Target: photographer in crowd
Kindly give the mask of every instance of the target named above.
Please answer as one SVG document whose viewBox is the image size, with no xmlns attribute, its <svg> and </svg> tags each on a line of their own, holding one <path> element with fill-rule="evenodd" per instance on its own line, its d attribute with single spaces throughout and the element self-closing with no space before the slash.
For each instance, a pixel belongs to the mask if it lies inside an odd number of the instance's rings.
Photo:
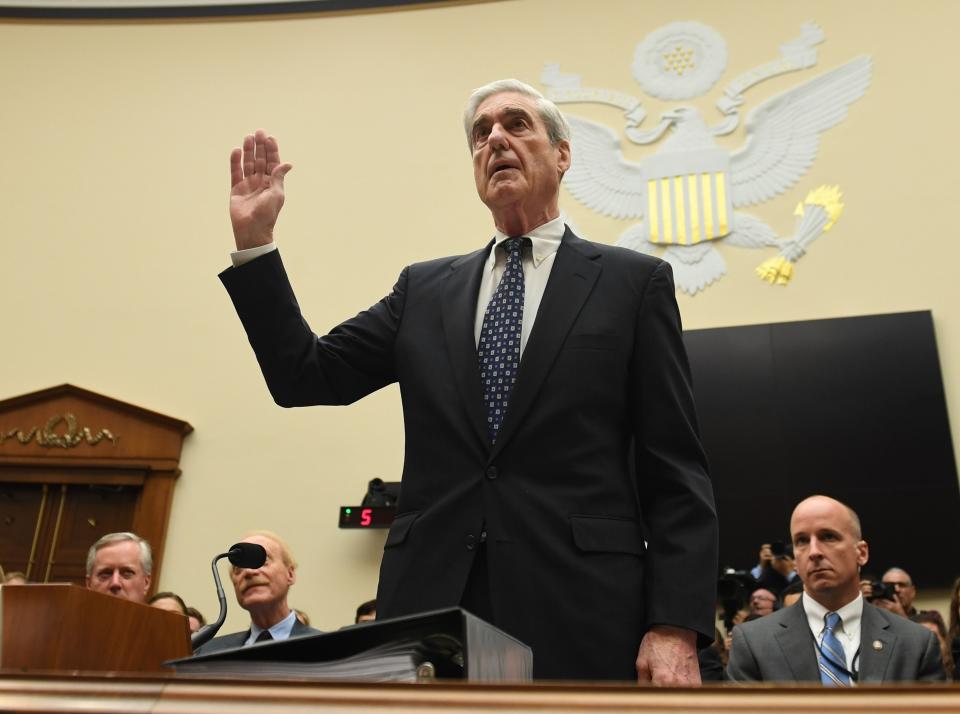
<svg viewBox="0 0 960 714">
<path fill-rule="evenodd" d="M 781 541 L 772 541 L 761 546 L 758 565 L 751 570 L 751 575 L 758 581 L 756 586 L 772 592 L 777 598 L 787 586 L 797 578 L 792 546 Z"/>
</svg>

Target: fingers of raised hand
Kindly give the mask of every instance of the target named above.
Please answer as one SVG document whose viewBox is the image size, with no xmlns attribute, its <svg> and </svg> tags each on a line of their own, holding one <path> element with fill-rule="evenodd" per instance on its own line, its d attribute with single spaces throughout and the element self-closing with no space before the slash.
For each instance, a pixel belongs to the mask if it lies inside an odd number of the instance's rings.
<svg viewBox="0 0 960 714">
<path fill-rule="evenodd" d="M 231 151 L 230 160 L 231 189 L 243 180 L 242 159 L 242 151 L 240 148 L 236 148 Z"/>
<path fill-rule="evenodd" d="M 235 186 L 243 180 L 247 179 L 252 181 L 251 188 L 264 188 L 268 186 L 271 178 L 282 182 L 283 177 L 292 167 L 290 163 L 281 164 L 278 143 L 275 137 L 267 135 L 264 130 L 258 129 L 255 134 L 247 135 L 243 141 L 242 149 L 234 149 L 230 156 L 231 170 L 231 185 Z"/>
<path fill-rule="evenodd" d="M 242 152 L 242 161 L 243 177 L 249 177 L 253 175 L 255 171 L 255 139 L 254 135 L 248 135 L 244 137 Z"/>
<path fill-rule="evenodd" d="M 275 169 L 280 163 L 279 147 L 276 138 L 272 136 L 265 136 L 264 146 L 266 163 L 265 168 L 267 174 L 273 174 Z"/>
<path fill-rule="evenodd" d="M 258 174 L 268 174 L 267 165 L 267 136 L 265 130 L 258 129 L 255 134 L 254 172 Z"/>
</svg>

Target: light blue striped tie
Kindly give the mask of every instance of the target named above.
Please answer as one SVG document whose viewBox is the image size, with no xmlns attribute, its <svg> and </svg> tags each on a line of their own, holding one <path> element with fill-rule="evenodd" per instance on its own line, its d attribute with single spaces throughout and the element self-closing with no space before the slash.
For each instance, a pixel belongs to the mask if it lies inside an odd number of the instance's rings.
<svg viewBox="0 0 960 714">
<path fill-rule="evenodd" d="M 818 659 L 821 681 L 825 686 L 834 687 L 847 687 L 851 685 L 850 676 L 846 666 L 846 660 L 844 648 L 834 632 L 841 623 L 841 618 L 837 612 L 828 612 L 825 617 L 825 628 L 820 646 Z"/>
</svg>

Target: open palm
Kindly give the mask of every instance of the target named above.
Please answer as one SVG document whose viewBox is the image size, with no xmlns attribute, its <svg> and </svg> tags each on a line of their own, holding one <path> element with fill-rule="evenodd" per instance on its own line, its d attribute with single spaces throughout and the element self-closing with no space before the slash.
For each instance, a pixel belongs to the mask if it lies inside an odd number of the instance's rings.
<svg viewBox="0 0 960 714">
<path fill-rule="evenodd" d="M 230 157 L 231 186 L 230 201 L 230 215 L 238 251 L 256 247 L 273 242 L 273 230 L 284 202 L 284 177 L 293 167 L 288 163 L 281 163 L 277 140 L 259 128 L 254 135 L 248 135 L 244 138 L 243 147 L 234 149 Z"/>
</svg>

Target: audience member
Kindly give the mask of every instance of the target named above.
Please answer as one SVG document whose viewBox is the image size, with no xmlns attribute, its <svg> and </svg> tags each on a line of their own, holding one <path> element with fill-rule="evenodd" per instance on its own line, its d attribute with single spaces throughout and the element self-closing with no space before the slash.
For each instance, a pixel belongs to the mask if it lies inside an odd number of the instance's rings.
<svg viewBox="0 0 960 714">
<path fill-rule="evenodd" d="M 799 604 L 735 627 L 727 671 L 728 678 L 735 681 L 819 681 L 827 686 L 849 686 L 854 682 L 942 680 L 946 677 L 936 637 L 921 626 L 864 602 L 859 585 L 860 568 L 868 562 L 869 548 L 862 536 L 859 518 L 849 506 L 826 496 L 812 496 L 799 503 L 792 514 L 790 528 L 798 570 L 805 588 Z"/>
<path fill-rule="evenodd" d="M 789 607 L 799 601 L 803 592 L 803 582 L 798 578 L 787 586 L 781 594 L 781 608 Z"/>
<path fill-rule="evenodd" d="M 145 604 L 150 585 L 152 566 L 152 554 L 148 542 L 130 531 L 106 534 L 93 544 L 88 551 L 86 562 L 86 585 L 88 589 Z"/>
<path fill-rule="evenodd" d="M 263 641 L 288 639 L 316 633 L 320 631 L 301 623 L 288 604 L 288 591 L 295 584 L 297 564 L 288 547 L 281 537 L 274 533 L 262 530 L 249 532 L 241 541 L 262 545 L 266 551 L 266 562 L 258 569 L 232 567 L 231 578 L 239 605 L 250 613 L 251 624 L 249 629 L 215 638 L 198 649 L 197 654 L 203 654 L 236 647 L 247 646 Z"/>
<path fill-rule="evenodd" d="M 911 620 L 925 627 L 935 634 L 940 644 L 941 652 L 946 673 L 949 680 L 955 679 L 955 662 L 952 654 L 947 635 L 947 630 L 943 618 L 939 612 L 935 610 L 924 610 L 910 617 Z"/>
<path fill-rule="evenodd" d="M 897 599 L 894 601 L 878 598 L 873 604 L 906 617 L 910 617 L 917 614 L 917 610 L 913 606 L 917 591 L 909 574 L 901 568 L 895 567 L 887 570 L 882 577 L 882 582 L 894 586 Z"/>
<path fill-rule="evenodd" d="M 372 621 L 376 619 L 376 611 L 377 603 L 376 598 L 362 603 L 357 609 L 355 619 L 355 624 L 361 622 Z"/>
<path fill-rule="evenodd" d="M 310 626 L 310 619 L 308 614 L 303 611 L 299 609 L 294 608 L 295 613 L 298 621 L 303 625 Z"/>
<path fill-rule="evenodd" d="M 204 617 L 196 607 L 187 607 L 186 612 L 189 620 L 189 624 L 191 633 L 195 633 L 202 627 L 207 624 Z"/>
<path fill-rule="evenodd" d="M 750 614 L 754 614 L 760 616 L 770 615 L 775 609 L 777 598 L 771 591 L 761 588 L 757 588 L 750 596 L 749 604 Z"/>
<path fill-rule="evenodd" d="M 771 546 L 772 557 L 761 567 L 759 575 L 755 576 L 757 580 L 757 586 L 773 593 L 775 597 L 779 597 L 784 589 L 797 578 L 792 549 L 788 545 L 778 542 Z"/>
<path fill-rule="evenodd" d="M 2 585 L 24 585 L 28 583 L 26 576 L 23 572 L 17 571 L 11 571 L 4 574 L 2 581 Z"/>
<path fill-rule="evenodd" d="M 758 564 L 751 569 L 750 573 L 756 581 L 759 579 L 764 569 L 773 559 L 773 555 L 772 548 L 770 543 L 763 543 L 761 546 L 758 557 Z"/>
<path fill-rule="evenodd" d="M 147 602 L 151 606 L 187 616 L 187 607 L 181 597 L 171 592 L 160 592 L 150 597 Z"/>
</svg>

